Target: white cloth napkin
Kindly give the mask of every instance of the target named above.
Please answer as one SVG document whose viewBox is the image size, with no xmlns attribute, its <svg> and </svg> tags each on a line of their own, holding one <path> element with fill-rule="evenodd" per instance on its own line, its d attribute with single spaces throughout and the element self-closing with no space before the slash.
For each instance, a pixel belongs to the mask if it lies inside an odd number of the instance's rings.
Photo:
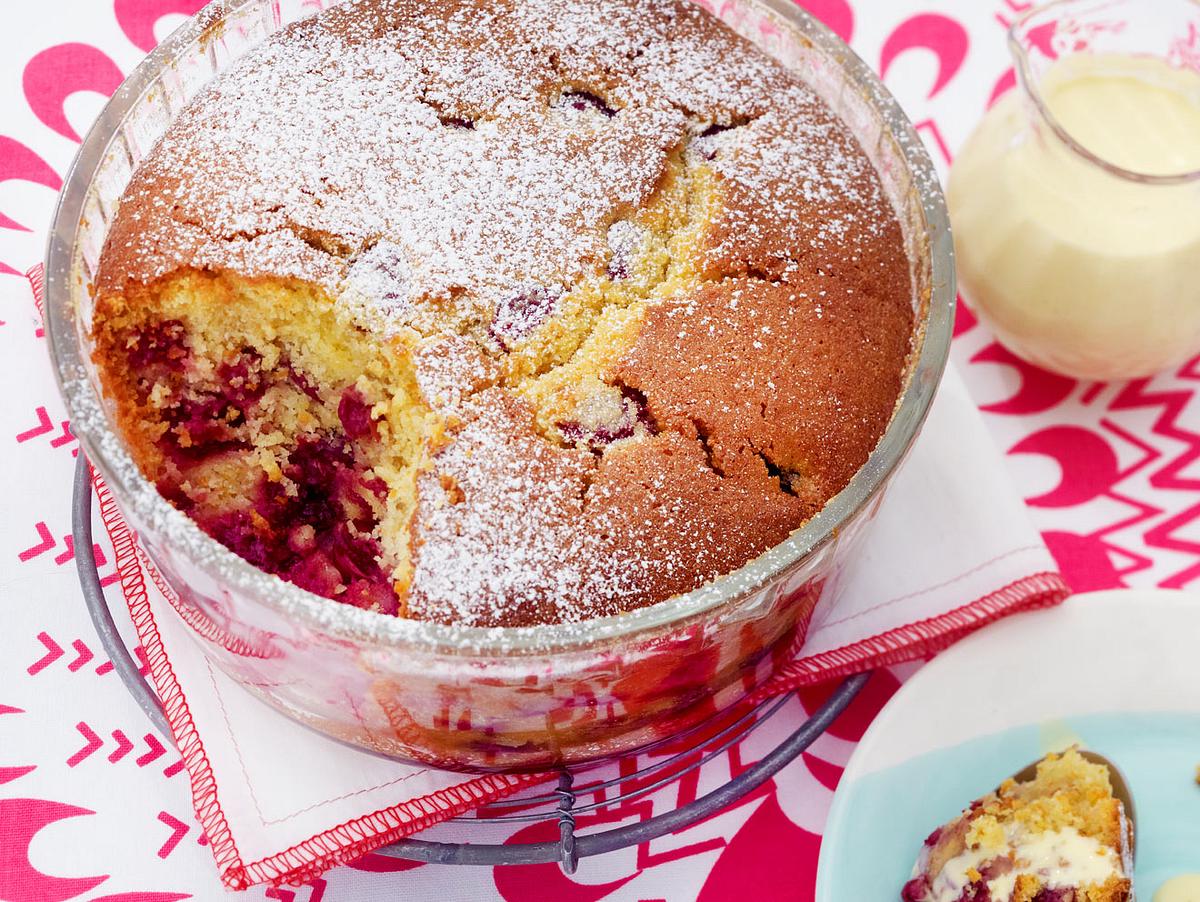
<svg viewBox="0 0 1200 902">
<path fill-rule="evenodd" d="M 151 578 L 146 559 L 129 540 L 105 487 L 98 487 L 104 521 L 123 560 L 125 594 L 159 691 L 164 696 L 191 779 L 198 812 L 225 884 L 238 888 L 260 882 L 299 882 L 381 845 L 521 788 L 537 777 L 468 777 L 385 761 L 323 738 L 267 708 L 209 664 Z M 946 376 L 923 433 L 893 484 L 835 603 L 817 606 L 802 650 L 764 694 L 785 691 L 837 675 L 922 656 L 997 617 L 1029 607 L 1055 603 L 1067 595 L 1064 582 L 1009 481 L 1001 460 L 956 372 Z"/>
</svg>

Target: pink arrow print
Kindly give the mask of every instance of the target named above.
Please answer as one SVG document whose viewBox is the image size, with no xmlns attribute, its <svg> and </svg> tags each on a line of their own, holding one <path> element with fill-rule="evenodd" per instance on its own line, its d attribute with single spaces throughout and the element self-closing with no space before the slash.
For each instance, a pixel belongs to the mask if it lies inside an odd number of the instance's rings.
<svg viewBox="0 0 1200 902">
<path fill-rule="evenodd" d="M 55 558 L 56 563 L 61 565 L 73 559 L 75 555 L 74 542 L 73 535 L 67 534 L 62 538 L 66 549 Z M 97 567 L 103 567 L 107 562 L 107 558 L 99 544 L 93 544 L 93 553 Z M 106 586 L 115 579 L 111 578 L 106 582 L 102 580 L 101 585 Z"/>
<path fill-rule="evenodd" d="M 38 420 L 38 424 L 23 432 L 16 435 L 16 443 L 24 443 L 41 436 L 54 432 L 55 427 L 45 407 L 39 407 L 34 411 Z M 74 441 L 75 437 L 70 429 L 69 421 L 64 420 L 59 423 L 59 433 L 50 440 L 51 447 L 61 447 Z"/>
<path fill-rule="evenodd" d="M 96 732 L 85 722 L 80 721 L 75 727 L 87 742 L 67 760 L 68 767 L 73 768 L 92 755 L 103 746 L 104 742 Z M 134 760 L 139 768 L 145 767 L 163 756 L 166 750 L 160 741 L 153 734 L 147 734 L 142 737 L 148 750 Z M 115 764 L 124 759 L 134 749 L 134 744 L 120 729 L 113 730 L 111 734 L 116 747 L 107 756 L 108 761 Z M 170 777 L 182 767 L 182 759 L 164 771 L 164 776 Z"/>
<path fill-rule="evenodd" d="M 38 407 L 35 412 L 38 419 L 38 425 L 21 433 L 16 436 L 17 443 L 23 443 L 39 436 L 53 431 L 53 425 L 50 417 L 45 407 Z"/>
<path fill-rule="evenodd" d="M 75 438 L 70 428 L 69 421 L 65 420 L 60 422 L 60 434 L 53 438 L 50 442 L 51 447 L 61 447 L 74 441 Z"/>
<path fill-rule="evenodd" d="M 156 818 L 161 822 L 173 830 L 171 835 L 158 851 L 158 857 L 165 859 L 172 853 L 182 839 L 189 831 L 191 827 L 164 811 L 160 811 Z"/>
<path fill-rule="evenodd" d="M 27 549 L 19 553 L 19 561 L 26 562 L 54 548 L 57 543 L 46 524 L 43 522 L 38 522 L 35 526 L 41 541 Z"/>
<path fill-rule="evenodd" d="M 73 768 L 91 755 L 103 745 L 103 741 L 86 723 L 81 721 L 75 727 L 88 742 L 66 761 L 68 767 Z"/>
<path fill-rule="evenodd" d="M 47 649 L 46 654 L 32 664 L 27 669 L 27 673 L 33 677 L 48 667 L 64 655 L 64 650 L 50 635 L 43 631 L 38 634 L 36 638 Z M 80 638 L 72 641 L 71 645 L 77 655 L 68 665 L 68 670 L 72 672 L 78 672 L 97 656 Z M 111 662 L 104 660 L 97 664 L 95 671 L 98 675 L 103 675 L 114 670 Z"/>
<path fill-rule="evenodd" d="M 58 545 L 46 524 L 39 522 L 35 525 L 38 538 L 42 540 L 35 545 L 32 545 L 16 556 L 22 561 L 31 560 L 37 557 L 38 554 L 43 554 L 47 552 L 56 545 Z"/>
<path fill-rule="evenodd" d="M 77 656 L 73 661 L 68 664 L 68 670 L 75 673 L 94 657 L 94 654 L 82 640 L 77 639 L 72 642 L 72 647 L 77 651 Z"/>
<path fill-rule="evenodd" d="M 272 887 L 264 891 L 265 898 L 280 900 L 280 902 L 294 902 L 297 896 L 297 892 L 281 887 Z M 321 902 L 327 886 L 326 881 L 318 878 L 307 884 L 312 890 L 307 902 Z"/>
<path fill-rule="evenodd" d="M 57 565 L 62 565 L 74 558 L 75 552 L 73 541 L 73 535 L 66 535 L 64 539 L 65 550 L 54 558 Z"/>
<path fill-rule="evenodd" d="M 62 648 L 44 631 L 38 634 L 37 638 L 47 650 L 46 654 L 27 668 L 27 673 L 32 676 L 40 672 L 64 655 Z"/>
<path fill-rule="evenodd" d="M 156 760 L 164 754 L 165 750 L 163 746 L 156 737 L 151 734 L 146 734 L 143 738 L 147 746 L 148 751 L 135 760 L 139 768 L 144 767 Z"/>
<path fill-rule="evenodd" d="M 146 745 L 146 753 L 134 760 L 140 768 L 154 763 L 164 755 L 167 751 L 155 735 L 147 732 L 142 738 Z M 181 758 L 163 768 L 162 775 L 169 778 L 174 776 L 184 768 L 184 759 Z M 209 839 L 201 835 L 199 843 L 203 845 Z"/>
<path fill-rule="evenodd" d="M 133 748 L 133 744 L 125 735 L 121 730 L 114 730 L 111 735 L 118 746 L 109 755 L 107 760 L 111 763 L 116 763 L 125 757 Z"/>
<path fill-rule="evenodd" d="M 19 553 L 19 558 L 23 563 L 57 547 L 57 543 L 49 529 L 43 521 L 34 525 L 41 541 Z M 64 550 L 54 557 L 55 563 L 61 566 L 74 558 L 75 552 L 72 535 L 68 534 L 63 537 Z M 99 544 L 93 544 L 93 553 L 97 567 L 101 567 L 107 564 L 107 558 Z M 115 572 L 101 578 L 100 583 L 103 588 L 119 580 L 119 573 Z"/>
</svg>

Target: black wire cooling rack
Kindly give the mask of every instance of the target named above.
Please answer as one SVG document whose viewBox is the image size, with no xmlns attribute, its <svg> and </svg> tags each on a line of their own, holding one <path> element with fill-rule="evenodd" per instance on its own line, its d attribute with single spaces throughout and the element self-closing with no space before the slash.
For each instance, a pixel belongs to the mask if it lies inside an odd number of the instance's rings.
<svg viewBox="0 0 1200 902">
<path fill-rule="evenodd" d="M 787 697 L 771 699 L 737 716 L 714 733 L 703 728 L 660 742 L 642 753 L 669 745 L 673 751 L 654 757 L 651 764 L 606 781 L 589 781 L 586 773 L 597 765 L 560 769 L 557 784 L 552 790 L 491 802 L 473 816 L 455 818 L 456 825 L 490 825 L 557 822 L 559 840 L 527 843 L 446 842 L 407 838 L 376 850 L 382 855 L 428 863 L 485 866 L 558 862 L 566 873 L 574 873 L 579 859 L 635 846 L 699 822 L 755 790 L 808 748 L 852 701 L 869 677 L 868 673 L 847 678 L 805 722 L 752 765 L 696 800 L 636 823 L 582 835 L 576 834 L 576 816 L 648 795 L 708 763 L 767 722 L 787 703 Z M 76 469 L 73 499 L 73 533 L 79 577 L 86 605 L 103 646 L 126 687 L 160 733 L 170 740 L 171 734 L 160 703 L 122 639 L 102 587 L 92 549 L 92 491 L 87 464 L 81 452 Z"/>
</svg>

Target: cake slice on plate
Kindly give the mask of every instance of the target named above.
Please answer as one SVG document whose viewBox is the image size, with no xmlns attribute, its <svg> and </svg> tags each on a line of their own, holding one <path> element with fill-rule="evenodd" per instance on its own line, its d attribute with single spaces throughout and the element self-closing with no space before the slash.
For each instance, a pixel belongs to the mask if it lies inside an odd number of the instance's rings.
<svg viewBox="0 0 1200 902">
<path fill-rule="evenodd" d="M 933 832 L 926 841 L 910 879 L 901 890 L 901 902 L 1125 902 L 1132 899 L 1132 827 L 1122 802 L 1114 795 L 1108 767 L 1090 762 L 1073 748 L 1060 755 L 1049 755 L 1036 765 L 1036 776 L 1023 783 L 1009 778 L 995 792 L 973 802 L 961 815 Z"/>
</svg>

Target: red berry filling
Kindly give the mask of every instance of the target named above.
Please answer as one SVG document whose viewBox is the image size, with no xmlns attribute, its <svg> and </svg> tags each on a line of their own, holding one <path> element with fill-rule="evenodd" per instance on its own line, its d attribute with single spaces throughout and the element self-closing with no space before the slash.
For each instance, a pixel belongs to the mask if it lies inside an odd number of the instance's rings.
<svg viewBox="0 0 1200 902">
<path fill-rule="evenodd" d="M 162 468 L 158 483 L 164 498 L 191 515 L 207 533 L 255 566 L 316 593 L 359 607 L 395 614 L 400 604 L 389 575 L 380 564 L 381 545 L 374 535 L 389 491 L 386 483 L 371 472 L 359 449 L 377 439 L 377 426 L 365 394 L 352 384 L 336 396 L 336 416 L 341 428 L 294 435 L 292 451 L 274 450 L 280 469 L 271 480 L 249 454 L 257 429 L 279 430 L 274 411 L 292 411 L 298 403 L 322 406 L 331 394 L 282 355 L 278 365 L 266 368 L 262 354 L 248 345 L 219 359 L 200 359 L 193 350 L 186 325 L 177 319 L 145 324 L 130 334 L 124 346 L 139 400 L 154 419 L 154 439 L 170 466 Z M 405 273 L 404 262 L 392 247 L 381 242 L 367 255 L 370 272 L 398 292 Z M 533 307 L 518 312 L 526 318 L 535 316 L 544 296 L 532 292 Z M 292 420 L 292 429 L 312 430 L 321 419 Z M 276 387 L 286 390 L 268 406 L 261 404 L 265 394 Z M 277 402 L 290 395 L 282 408 Z"/>
<path fill-rule="evenodd" d="M 988 887 L 985 882 L 973 882 L 964 887 L 957 902 L 992 902 Z"/>
<path fill-rule="evenodd" d="M 502 300 L 497 306 L 488 334 L 507 352 L 513 343 L 527 336 L 551 316 L 561 295 L 561 291 L 540 286 L 530 288 Z"/>
<path fill-rule="evenodd" d="M 284 483 L 259 478 L 251 509 L 213 511 L 187 495 L 173 475 L 160 480 L 160 488 L 170 501 L 190 513 L 208 533 L 252 564 L 314 592 L 362 607 L 395 614 L 399 603 L 389 578 L 379 564 L 380 546 L 372 534 L 378 522 L 377 509 L 387 493 L 387 485 L 376 476 L 364 477 L 365 467 L 357 463 L 348 442 L 376 437 L 369 402 L 353 385 L 342 392 L 336 411 L 345 435 L 301 438 L 283 466 Z M 139 375 L 139 389 L 144 400 L 152 398 L 166 429 L 158 440 L 159 449 L 182 471 L 184 483 L 199 464 L 230 451 L 248 448 L 247 422 L 267 389 L 274 383 L 290 384 L 316 402 L 322 394 L 307 376 L 285 362 L 277 372 L 264 371 L 260 354 L 248 346 L 216 365 L 211 384 L 202 384 L 193 366 L 184 324 L 171 320 L 143 327 L 129 344 L 129 363 Z"/>
<path fill-rule="evenodd" d="M 564 439 L 570 444 L 583 445 L 593 451 L 599 451 L 616 441 L 634 437 L 640 424 L 653 434 L 654 426 L 644 395 L 631 388 L 621 386 L 620 415 L 608 422 L 586 425 L 579 421 L 560 421 L 556 425 Z"/>
<path fill-rule="evenodd" d="M 715 124 L 710 125 L 690 142 L 691 148 L 706 160 L 711 161 L 715 159 L 718 154 L 719 148 L 718 136 L 733 129 L 736 126 Z"/>
<path fill-rule="evenodd" d="M 373 608 L 394 615 L 399 603 L 390 580 L 379 564 L 380 545 L 371 533 L 378 521 L 370 498 L 377 496 L 381 482 L 376 476 L 366 480 L 355 465 L 352 454 L 342 439 L 308 437 L 300 440 L 283 472 L 294 488 L 294 494 L 279 483 L 262 481 L 253 511 L 239 511 L 212 516 L 198 515 L 197 520 L 208 533 L 251 563 L 315 593 L 364 608 Z"/>
<path fill-rule="evenodd" d="M 615 117 L 617 111 L 606 103 L 602 98 L 592 93 L 584 91 L 572 91 L 563 93 L 561 100 L 561 106 L 578 112 L 586 112 L 593 111 L 601 113 L 607 118 Z"/>
<path fill-rule="evenodd" d="M 1011 872 L 1015 866 L 1011 857 L 997 857 L 983 864 L 979 869 L 980 875 L 984 881 L 991 881 Z"/>
<path fill-rule="evenodd" d="M 606 272 L 607 277 L 615 282 L 629 278 L 630 274 L 629 262 L 627 258 L 614 253 L 608 265 Z"/>
<path fill-rule="evenodd" d="M 633 274 L 635 261 L 646 242 L 646 230 L 635 222 L 628 220 L 617 220 L 608 228 L 607 237 L 610 254 L 606 272 L 609 279 L 616 281 L 627 279 Z"/>
<path fill-rule="evenodd" d="M 290 363 L 285 364 L 288 376 L 288 381 L 295 387 L 314 401 L 320 401 L 320 393 L 316 384 L 304 373 L 295 369 Z"/>
<path fill-rule="evenodd" d="M 370 408 L 360 391 L 352 386 L 343 391 L 338 407 L 338 417 L 347 435 L 352 439 L 357 439 L 375 435 L 375 426 L 371 417 Z"/>
<path fill-rule="evenodd" d="M 186 340 L 186 330 L 183 323 L 177 320 L 166 320 L 143 327 L 136 335 L 127 353 L 130 364 L 136 372 L 143 372 L 153 366 L 164 366 L 169 370 L 179 370 L 188 357 L 190 352 Z"/>
<path fill-rule="evenodd" d="M 179 465 L 185 466 L 244 445 L 237 429 L 245 423 L 247 413 L 258 401 L 268 386 L 261 370 L 261 356 L 252 349 L 246 348 L 217 367 L 218 386 L 207 388 L 184 386 L 176 389 L 171 400 L 161 411 L 168 428 L 159 441 L 160 449 Z M 182 371 L 184 358 L 174 355 L 173 359 Z"/>
<path fill-rule="evenodd" d="M 930 889 L 929 881 L 927 875 L 922 875 L 909 880 L 903 887 L 901 893 L 901 902 L 925 902 Z"/>
<path fill-rule="evenodd" d="M 476 126 L 475 122 L 469 119 L 465 118 L 449 116 L 439 117 L 439 121 L 445 126 L 457 129 L 466 130 L 474 130 Z"/>
</svg>

